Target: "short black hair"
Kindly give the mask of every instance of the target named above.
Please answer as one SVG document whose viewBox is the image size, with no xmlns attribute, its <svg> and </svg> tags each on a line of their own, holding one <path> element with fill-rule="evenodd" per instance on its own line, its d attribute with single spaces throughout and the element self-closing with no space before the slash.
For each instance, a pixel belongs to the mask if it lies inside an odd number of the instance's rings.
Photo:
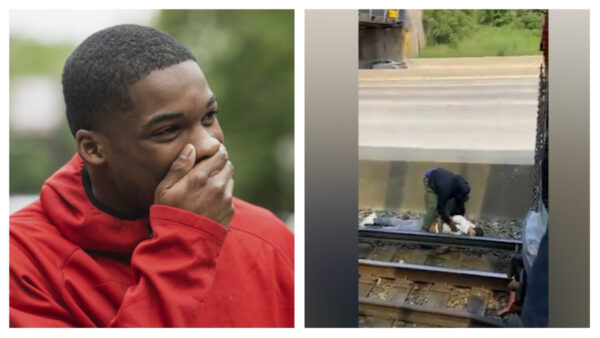
<svg viewBox="0 0 600 338">
<path fill-rule="evenodd" d="M 475 235 L 475 236 L 479 236 L 480 237 L 484 236 L 484 233 L 482 228 L 478 227 L 474 227 Z"/>
<path fill-rule="evenodd" d="M 107 28 L 94 33 L 81 43 L 71 54 L 66 61 L 62 76 L 63 94 L 65 99 L 67 119 L 73 136 L 80 129 L 93 129 L 117 113 L 128 111 L 134 107 L 129 94 L 128 87 L 155 71 L 190 60 L 197 61 L 192 53 L 184 46 L 168 34 L 153 28 L 138 25 L 126 24 Z"/>
</svg>

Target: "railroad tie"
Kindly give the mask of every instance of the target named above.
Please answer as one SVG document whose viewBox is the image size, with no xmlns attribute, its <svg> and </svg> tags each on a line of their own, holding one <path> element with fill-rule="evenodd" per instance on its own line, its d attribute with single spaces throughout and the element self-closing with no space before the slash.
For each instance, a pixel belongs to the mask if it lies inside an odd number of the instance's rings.
<svg viewBox="0 0 600 338">
<path fill-rule="evenodd" d="M 376 284 L 377 280 L 371 276 L 359 275 L 359 297 L 366 297 L 371 291 Z"/>
<path fill-rule="evenodd" d="M 392 261 L 402 263 L 421 264 L 425 264 L 428 257 L 427 253 L 421 252 L 423 251 L 416 250 L 412 248 L 408 249 L 400 248 L 402 249 L 398 249 Z"/>
<path fill-rule="evenodd" d="M 477 287 L 473 287 L 470 291 L 468 300 L 467 301 L 467 311 L 471 314 L 482 316 L 484 316 L 489 300 L 493 297 L 493 293 L 487 289 Z"/>
<path fill-rule="evenodd" d="M 428 297 L 427 306 L 431 308 L 446 308 L 446 303 L 447 305 L 450 295 L 450 293 L 454 287 L 449 284 L 445 283 L 435 283 L 430 287 Z"/>
<path fill-rule="evenodd" d="M 394 246 L 392 245 L 384 245 L 386 246 L 376 248 L 371 254 L 372 259 L 376 259 L 382 261 L 391 261 L 395 254 L 398 249 Z"/>
<path fill-rule="evenodd" d="M 382 278 L 395 279 L 395 271 L 387 267 L 361 265 L 359 267 L 360 275 L 366 277 L 364 278 L 369 278 L 373 279 Z"/>
<path fill-rule="evenodd" d="M 394 326 L 394 324 L 396 320 L 392 318 L 385 318 L 373 316 L 366 316 L 365 319 L 367 323 L 368 327 L 387 328 L 395 327 Z"/>
<path fill-rule="evenodd" d="M 388 300 L 395 303 L 404 303 L 404 302 L 412 287 L 414 282 L 410 281 L 406 279 L 396 279 L 391 286 L 389 291 Z"/>
</svg>

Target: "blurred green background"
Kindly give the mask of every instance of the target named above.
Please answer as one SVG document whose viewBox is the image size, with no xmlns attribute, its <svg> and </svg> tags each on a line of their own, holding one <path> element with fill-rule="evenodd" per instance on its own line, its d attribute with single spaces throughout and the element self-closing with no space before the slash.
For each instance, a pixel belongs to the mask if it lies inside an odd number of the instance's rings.
<svg viewBox="0 0 600 338">
<path fill-rule="evenodd" d="M 225 135 L 225 141 L 230 157 L 236 168 L 234 195 L 272 211 L 293 228 L 294 185 L 294 14 L 292 10 L 164 10 L 154 12 L 147 24 L 167 32 L 180 41 L 194 53 L 212 88 L 219 98 L 219 120 Z M 10 48 L 11 127 L 10 134 L 10 191 L 12 204 L 14 195 L 37 195 L 45 179 L 71 158 L 75 151 L 74 142 L 67 125 L 61 95 L 57 109 L 61 119 L 55 126 L 50 122 L 32 126 L 27 123 L 41 120 L 35 114 L 35 97 L 36 89 L 27 85 L 52 88 L 55 96 L 60 87 L 60 78 L 64 62 L 77 43 L 51 42 L 17 34 L 11 27 Z M 49 109 L 46 105 L 39 108 L 40 112 Z M 54 83 L 47 87 L 42 83 Z M 115 23 L 129 23 L 124 20 Z"/>
</svg>

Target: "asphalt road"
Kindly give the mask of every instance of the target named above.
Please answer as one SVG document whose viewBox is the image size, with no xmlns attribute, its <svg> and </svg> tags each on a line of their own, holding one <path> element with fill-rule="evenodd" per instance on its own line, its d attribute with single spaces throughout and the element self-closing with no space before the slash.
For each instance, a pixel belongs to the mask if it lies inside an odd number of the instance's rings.
<svg viewBox="0 0 600 338">
<path fill-rule="evenodd" d="M 359 72 L 359 157 L 364 160 L 427 161 L 506 164 L 533 164 L 537 108 L 538 69 L 541 57 L 500 57 L 495 58 L 419 59 L 409 63 L 408 70 L 365 70 Z"/>
</svg>

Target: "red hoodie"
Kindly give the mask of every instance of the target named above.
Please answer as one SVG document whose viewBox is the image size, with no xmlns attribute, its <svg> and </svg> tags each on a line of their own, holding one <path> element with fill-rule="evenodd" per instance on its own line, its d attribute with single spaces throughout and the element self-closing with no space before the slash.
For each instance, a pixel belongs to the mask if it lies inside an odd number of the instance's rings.
<svg viewBox="0 0 600 338">
<path fill-rule="evenodd" d="M 294 323 L 294 255 L 293 235 L 281 221 L 268 211 L 238 199 L 234 200 L 235 214 L 228 230 L 213 220 L 181 209 L 159 205 L 151 206 L 148 217 L 134 220 L 121 219 L 102 211 L 91 202 L 82 183 L 83 160 L 77 155 L 46 182 L 41 191 L 40 199 L 10 216 L 10 327 L 292 327 Z"/>
</svg>

